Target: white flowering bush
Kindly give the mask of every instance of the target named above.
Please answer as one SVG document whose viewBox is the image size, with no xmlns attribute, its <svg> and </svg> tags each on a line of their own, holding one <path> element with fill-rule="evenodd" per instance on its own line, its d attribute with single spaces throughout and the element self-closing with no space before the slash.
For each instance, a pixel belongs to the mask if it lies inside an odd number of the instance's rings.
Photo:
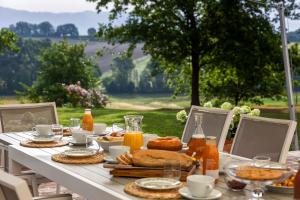
<svg viewBox="0 0 300 200">
<path fill-rule="evenodd" d="M 261 113 L 259 109 L 250 109 L 252 108 L 246 105 L 240 106 L 242 107 L 236 106 L 234 107 L 231 103 L 227 102 L 225 102 L 221 104 L 220 108 L 222 109 L 229 110 L 233 110 L 233 119 L 232 119 L 230 128 L 228 136 L 230 138 L 234 137 L 240 118 L 241 114 L 245 114 L 251 116 L 260 116 Z M 184 123 L 186 122 L 188 116 L 185 110 L 180 110 L 176 115 L 176 119 L 181 122 Z M 209 108 L 213 108 L 214 107 L 212 103 L 212 101 L 209 101 L 205 103 L 204 102 L 203 107 Z"/>
<path fill-rule="evenodd" d="M 182 123 L 185 123 L 187 119 L 187 114 L 185 110 L 183 110 L 179 111 L 176 115 L 176 119 Z"/>
</svg>

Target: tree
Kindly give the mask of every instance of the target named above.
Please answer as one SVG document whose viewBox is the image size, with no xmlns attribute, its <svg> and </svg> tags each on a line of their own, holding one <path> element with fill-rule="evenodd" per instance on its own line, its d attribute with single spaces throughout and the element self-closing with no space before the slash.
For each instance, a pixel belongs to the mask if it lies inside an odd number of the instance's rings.
<svg viewBox="0 0 300 200">
<path fill-rule="evenodd" d="M 33 31 L 32 29 L 32 25 L 26 22 L 20 21 L 21 22 L 17 22 L 16 25 L 12 31 L 16 33 L 17 35 L 24 36 L 31 36 Z"/>
<path fill-rule="evenodd" d="M 89 37 L 92 38 L 96 37 L 96 34 L 97 32 L 95 28 L 89 28 L 87 31 Z"/>
<path fill-rule="evenodd" d="M 62 40 L 57 43 L 53 43 L 50 47 L 44 50 L 41 55 L 39 60 L 40 62 L 38 75 L 37 80 L 31 87 L 27 87 L 27 91 L 23 94 L 33 101 L 55 101 L 57 105 L 61 105 L 67 102 L 67 92 L 63 85 L 68 85 L 76 83 L 80 81 L 82 87 L 88 89 L 95 87 L 97 83 L 96 70 L 100 70 L 95 63 L 89 58 L 84 54 L 85 45 L 81 44 L 69 44 L 66 40 Z"/>
<path fill-rule="evenodd" d="M 2 87 L 0 87 L 0 93 L 8 95 L 15 95 L 15 91 L 17 90 L 21 91 L 23 88 L 20 83 L 26 84 L 27 85 L 31 85 L 36 79 L 38 68 L 38 57 L 42 50 L 50 46 L 52 41 L 48 40 L 36 40 L 19 38 L 15 45 L 18 50 L 17 52 L 8 51 L 4 51 L 2 55 L 0 55 L 0 80 Z"/>
<path fill-rule="evenodd" d="M 120 42 L 130 42 L 133 44 L 131 49 L 133 49 L 134 45 L 139 42 L 143 42 L 145 52 L 150 53 L 153 58 L 157 60 L 162 60 L 172 64 L 173 67 L 177 67 L 188 59 L 190 59 L 192 64 L 191 85 L 191 104 L 195 105 L 199 105 L 199 78 L 200 62 L 199 64 L 200 55 L 206 51 L 206 43 L 202 41 L 209 41 L 200 28 L 202 11 L 202 5 L 200 1 L 190 1 L 180 0 L 176 1 L 172 0 L 158 1 L 153 0 L 149 1 L 138 1 L 134 0 L 128 1 L 124 1 L 88 0 L 98 3 L 97 8 L 99 11 L 108 4 L 113 3 L 114 7 L 111 11 L 111 19 L 116 19 L 125 11 L 129 13 L 129 17 L 125 24 L 124 24 L 119 27 L 113 27 L 113 23 L 107 26 L 102 26 L 102 30 L 100 30 L 100 35 L 103 35 L 112 42 L 116 39 Z M 129 11 L 127 10 L 128 5 L 132 5 L 133 10 Z"/>
<path fill-rule="evenodd" d="M 237 61 L 247 58 L 246 51 L 249 40 L 245 41 L 240 40 L 239 37 L 244 38 L 245 34 L 250 35 L 247 39 L 259 37 L 261 32 L 270 31 L 270 3 L 265 1 L 266 5 L 261 6 L 252 2 L 236 0 L 232 1 L 226 0 L 215 1 L 193 0 L 188 1 L 182 0 L 170 0 L 160 1 L 152 0 L 144 1 L 130 0 L 126 1 L 116 0 L 89 0 L 87 1 L 97 2 L 97 8 L 99 13 L 103 7 L 113 4 L 113 9 L 110 10 L 110 18 L 112 21 L 109 25 L 100 27 L 99 35 L 103 35 L 112 42 L 131 42 L 133 48 L 136 43 L 143 42 L 145 52 L 151 54 L 153 58 L 160 61 L 163 65 L 165 72 L 172 74 L 176 81 L 180 75 L 185 76 L 190 72 L 191 94 L 191 104 L 195 105 L 199 105 L 199 74 L 200 70 L 205 64 L 204 58 L 218 55 L 224 52 L 226 48 L 229 48 L 229 44 L 242 43 L 242 45 L 234 45 L 230 53 L 235 63 L 232 67 L 239 67 L 242 65 Z M 119 27 L 113 27 L 113 21 L 125 12 L 127 12 L 129 16 L 125 24 Z M 225 7 L 231 10 L 237 11 L 233 18 L 226 24 L 226 18 L 219 17 L 230 17 L 226 12 Z M 232 35 L 228 40 L 223 36 L 233 32 L 225 26 L 229 25 L 233 30 L 238 29 L 237 34 Z M 264 41 L 259 41 L 259 43 L 254 42 L 253 45 L 260 48 L 250 50 L 263 50 Z M 264 68 L 266 63 L 265 61 L 260 64 L 259 61 L 262 57 L 255 58 L 257 67 Z M 251 63 L 245 62 L 248 74 L 253 72 L 257 68 L 251 69 Z M 259 28 L 252 28 L 251 23 L 259 25 Z M 187 80 L 179 79 L 180 83 L 186 83 Z M 238 73 L 238 76 L 245 76 L 246 71 L 244 74 Z M 239 48 L 244 48 L 241 54 Z M 256 55 L 262 56 L 262 51 Z M 220 23 L 221 27 L 214 26 Z M 223 46 L 219 41 L 225 42 Z M 128 11 L 128 5 L 132 8 Z M 216 7 L 217 11 L 212 9 Z M 293 2 L 293 0 L 285 2 Z M 233 6 L 232 10 L 229 6 Z"/>
<path fill-rule="evenodd" d="M 54 28 L 51 23 L 50 23 L 46 21 L 47 22 L 43 22 L 38 25 L 38 27 L 39 35 L 44 36 L 50 36 L 54 34 L 55 32 Z"/>
<path fill-rule="evenodd" d="M 0 29 L 0 54 L 6 50 L 12 50 L 16 51 L 17 49 L 15 42 L 16 42 L 18 37 L 12 32 L 5 28 L 1 28 L 3 29 Z"/>
<path fill-rule="evenodd" d="M 60 25 L 57 27 L 56 34 L 57 36 L 62 37 L 62 36 L 65 37 L 65 36 L 72 37 L 78 37 L 79 35 L 79 33 L 77 27 L 73 24 L 69 23 L 69 24 Z"/>
<path fill-rule="evenodd" d="M 206 77 L 206 96 L 208 92 L 222 99 L 226 97 L 236 104 L 242 100 L 256 99 L 258 97 L 273 97 L 271 96 L 282 94 L 284 86 L 284 79 L 281 48 L 280 50 L 280 35 L 274 29 L 270 23 L 268 17 L 254 4 L 247 5 L 237 0 L 224 0 L 216 3 L 212 3 L 207 6 L 207 11 L 203 18 L 207 23 L 211 19 L 215 19 L 205 25 L 209 33 L 210 37 L 214 39 L 210 53 L 202 59 L 203 67 L 204 70 L 202 74 Z"/>
<path fill-rule="evenodd" d="M 114 58 L 111 67 L 112 71 L 112 75 L 108 77 L 107 77 L 102 81 L 104 86 L 109 93 L 130 93 L 134 92 L 135 86 L 132 80 L 132 74 L 134 67 L 134 65 L 132 59 L 125 56 L 120 56 L 122 57 L 118 57 Z"/>
</svg>

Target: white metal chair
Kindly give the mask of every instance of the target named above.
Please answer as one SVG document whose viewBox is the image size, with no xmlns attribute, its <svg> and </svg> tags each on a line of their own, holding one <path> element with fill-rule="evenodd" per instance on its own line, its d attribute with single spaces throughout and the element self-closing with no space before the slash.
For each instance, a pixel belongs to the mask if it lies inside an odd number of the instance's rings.
<svg viewBox="0 0 300 200">
<path fill-rule="evenodd" d="M 25 131 L 31 131 L 33 127 L 37 124 L 57 124 L 58 122 L 56 107 L 56 105 L 53 101 L 49 103 L 21 104 L 9 105 L 0 105 L 0 133 L 9 133 Z M 22 172 L 23 173 L 17 176 L 21 176 L 25 178 L 32 187 L 33 192 L 34 196 L 38 196 L 38 185 L 47 182 L 51 181 L 35 173 L 31 170 L 27 170 Z M 7 144 L 0 144 L 1 158 L 0 157 L 1 162 L 0 165 L 6 171 L 8 170 L 7 153 Z M 57 194 L 59 191 L 59 185 L 57 188 Z"/>
<path fill-rule="evenodd" d="M 197 106 L 192 106 L 190 110 L 181 140 L 184 143 L 188 143 L 188 142 L 192 136 L 195 129 L 195 121 L 194 114 L 197 113 L 203 113 L 203 117 L 202 128 L 206 136 L 215 136 L 217 140 L 217 143 L 219 151 L 223 151 L 223 149 L 227 134 L 229 129 L 233 114 L 233 110 L 226 110 L 215 108 L 205 108 Z"/>
<path fill-rule="evenodd" d="M 271 157 L 272 161 L 284 163 L 286 160 L 289 149 L 297 124 L 297 122 L 290 120 L 273 119 L 267 118 L 242 115 L 238 126 L 231 150 L 231 154 L 232 154 L 248 158 L 252 158 L 256 156 L 263 155 Z"/>
<path fill-rule="evenodd" d="M 72 195 L 70 194 L 64 194 L 56 195 L 41 197 L 37 197 L 33 198 L 25 181 L 22 179 L 9 174 L 3 171 L 0 171 L 0 199 L 3 200 L 72 200 Z"/>
</svg>

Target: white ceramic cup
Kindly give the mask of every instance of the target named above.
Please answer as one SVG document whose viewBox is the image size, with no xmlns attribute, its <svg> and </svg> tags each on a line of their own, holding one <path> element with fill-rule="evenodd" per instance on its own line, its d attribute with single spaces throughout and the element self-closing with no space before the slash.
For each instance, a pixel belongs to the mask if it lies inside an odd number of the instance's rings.
<svg viewBox="0 0 300 200">
<path fill-rule="evenodd" d="M 94 128 L 94 134 L 98 135 L 103 134 L 106 129 L 107 125 L 104 123 L 94 123 L 93 130 Z"/>
<path fill-rule="evenodd" d="M 109 149 L 109 155 L 112 159 L 116 160 L 116 156 L 117 157 L 122 154 L 129 152 L 130 148 L 127 146 L 120 145 L 118 146 L 110 146 Z"/>
<path fill-rule="evenodd" d="M 147 145 L 149 141 L 149 140 L 153 139 L 158 138 L 158 135 L 156 134 L 143 134 L 144 147 L 147 147 Z"/>
<path fill-rule="evenodd" d="M 32 130 L 37 132 L 37 134 L 43 136 L 52 134 L 52 125 L 40 124 L 32 128 Z"/>
<path fill-rule="evenodd" d="M 87 135 L 91 134 L 89 133 L 91 132 L 79 129 L 71 129 L 72 135 L 73 140 L 78 143 L 86 143 Z"/>
<path fill-rule="evenodd" d="M 209 176 L 203 175 L 191 175 L 187 177 L 187 186 L 192 196 L 195 197 L 201 198 L 206 197 L 211 193 L 214 187 L 215 182 L 214 178 Z"/>
</svg>

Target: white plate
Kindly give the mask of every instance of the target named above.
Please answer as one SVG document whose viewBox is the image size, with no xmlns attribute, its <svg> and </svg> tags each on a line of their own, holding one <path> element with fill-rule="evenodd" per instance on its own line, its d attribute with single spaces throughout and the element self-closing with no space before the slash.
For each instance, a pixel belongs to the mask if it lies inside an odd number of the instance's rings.
<svg viewBox="0 0 300 200">
<path fill-rule="evenodd" d="M 64 155 L 70 157 L 87 157 L 95 155 L 97 152 L 97 151 L 92 149 L 88 149 L 78 148 L 79 149 L 75 149 L 65 150 L 63 153 Z"/>
<path fill-rule="evenodd" d="M 165 190 L 177 188 L 181 186 L 183 184 L 179 181 L 174 179 L 168 178 L 144 178 L 142 179 L 136 180 L 135 183 L 138 186 L 146 189 L 155 190 Z"/>
<path fill-rule="evenodd" d="M 187 187 L 182 187 L 184 188 L 179 189 L 179 193 L 184 197 L 188 199 L 195 200 L 208 200 L 219 199 L 222 195 L 223 194 L 219 191 L 215 189 L 213 189 L 213 191 L 206 197 L 196 197 L 192 196 L 190 192 Z"/>
<path fill-rule="evenodd" d="M 108 162 L 106 163 L 117 164 L 118 162 L 118 161 L 109 156 L 105 156 L 104 159 L 104 161 Z"/>
<path fill-rule="evenodd" d="M 86 145 L 86 142 L 79 142 L 75 141 L 72 137 L 71 140 L 69 142 L 72 144 L 76 146 L 82 146 Z M 89 142 L 89 143 L 90 144 L 92 141 Z"/>
<path fill-rule="evenodd" d="M 31 134 L 35 137 L 40 137 L 47 138 L 51 137 L 50 138 L 56 135 L 53 133 L 52 133 L 45 135 L 41 135 L 36 132 L 35 132 Z"/>
<path fill-rule="evenodd" d="M 35 143 L 47 143 L 52 142 L 56 139 L 53 137 L 32 137 L 30 140 Z"/>
</svg>

